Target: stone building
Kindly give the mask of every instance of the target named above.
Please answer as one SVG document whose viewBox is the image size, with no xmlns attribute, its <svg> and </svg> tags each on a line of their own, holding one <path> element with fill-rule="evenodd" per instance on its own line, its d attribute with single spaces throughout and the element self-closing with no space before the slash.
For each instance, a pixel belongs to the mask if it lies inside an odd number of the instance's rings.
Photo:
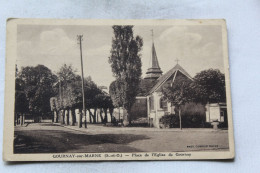
<svg viewBox="0 0 260 173">
<path fill-rule="evenodd" d="M 163 95 L 162 94 L 162 88 L 167 85 L 174 85 L 175 81 L 182 77 L 192 80 L 192 78 L 178 63 L 170 70 L 164 74 L 163 73 L 160 67 L 155 48 L 154 43 L 152 43 L 152 51 L 151 62 L 150 66 L 147 71 L 145 78 L 141 82 L 138 96 L 136 97 L 136 101 L 132 108 L 132 112 L 131 116 L 135 119 L 143 117 L 148 117 L 148 123 L 151 127 L 155 127 L 159 128 L 159 121 L 162 116 L 168 114 L 174 113 L 174 107 L 170 105 L 172 104 L 167 102 L 162 99 Z"/>
</svg>

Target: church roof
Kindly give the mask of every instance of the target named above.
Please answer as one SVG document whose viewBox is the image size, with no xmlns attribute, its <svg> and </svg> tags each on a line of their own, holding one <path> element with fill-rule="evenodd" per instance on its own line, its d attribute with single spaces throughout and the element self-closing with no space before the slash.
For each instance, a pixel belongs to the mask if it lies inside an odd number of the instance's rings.
<svg viewBox="0 0 260 173">
<path fill-rule="evenodd" d="M 156 78 L 156 79 L 160 77 L 162 73 L 161 69 L 160 68 L 156 52 L 155 47 L 153 42 L 152 47 L 152 51 L 151 64 L 150 69 L 149 67 L 146 73 L 147 74 L 145 78 L 146 79 L 152 78 Z"/>
<path fill-rule="evenodd" d="M 154 79 L 141 79 L 139 87 L 137 92 L 137 96 L 147 96 L 145 95 L 149 94 L 149 92 L 156 83 L 156 80 Z"/>
<path fill-rule="evenodd" d="M 191 76 L 178 64 L 176 64 L 173 68 L 159 78 L 158 77 L 157 82 L 154 86 L 150 91 L 149 93 L 153 93 L 155 91 L 165 82 L 177 71 L 181 72 L 183 74 L 192 80 L 193 80 Z"/>
</svg>

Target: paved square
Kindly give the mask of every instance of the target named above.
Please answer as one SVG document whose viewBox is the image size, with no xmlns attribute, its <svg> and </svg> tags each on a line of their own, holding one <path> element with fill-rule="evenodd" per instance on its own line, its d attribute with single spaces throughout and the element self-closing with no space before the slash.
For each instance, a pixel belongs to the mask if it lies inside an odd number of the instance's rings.
<svg viewBox="0 0 260 173">
<path fill-rule="evenodd" d="M 59 153 L 63 152 L 67 153 L 94 152 L 170 152 L 193 151 L 226 151 L 229 149 L 228 140 L 228 130 L 221 130 L 215 131 L 211 129 L 185 129 L 181 130 L 177 129 L 161 129 L 137 127 L 105 127 L 101 125 L 89 125 L 87 129 L 75 127 L 76 126 L 62 126 L 57 124 L 45 123 L 40 123 L 36 124 L 28 124 L 25 126 L 15 126 L 14 153 Z"/>
</svg>

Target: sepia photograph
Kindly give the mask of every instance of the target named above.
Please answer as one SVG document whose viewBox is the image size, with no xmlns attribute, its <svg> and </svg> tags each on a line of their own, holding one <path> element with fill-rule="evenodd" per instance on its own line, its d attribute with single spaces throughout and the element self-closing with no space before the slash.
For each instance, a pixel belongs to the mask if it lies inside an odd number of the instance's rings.
<svg viewBox="0 0 260 173">
<path fill-rule="evenodd" d="M 224 20 L 74 20 L 8 19 L 7 24 L 7 44 L 6 87 L 5 108 L 4 159 L 10 161 L 36 161 L 44 160 L 48 161 L 71 160 L 173 160 L 206 159 L 234 159 L 234 146 L 227 41 L 226 24 Z"/>
</svg>

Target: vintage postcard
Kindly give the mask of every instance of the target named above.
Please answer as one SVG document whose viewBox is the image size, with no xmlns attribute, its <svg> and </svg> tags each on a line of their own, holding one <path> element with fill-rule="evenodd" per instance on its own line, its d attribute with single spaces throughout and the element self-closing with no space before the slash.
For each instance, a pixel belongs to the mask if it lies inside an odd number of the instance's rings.
<svg viewBox="0 0 260 173">
<path fill-rule="evenodd" d="M 4 161 L 72 161 L 127 160 L 167 160 L 234 159 L 234 144 L 231 101 L 226 24 L 225 20 L 83 20 L 30 19 L 7 19 L 5 102 L 3 157 Z"/>
</svg>

